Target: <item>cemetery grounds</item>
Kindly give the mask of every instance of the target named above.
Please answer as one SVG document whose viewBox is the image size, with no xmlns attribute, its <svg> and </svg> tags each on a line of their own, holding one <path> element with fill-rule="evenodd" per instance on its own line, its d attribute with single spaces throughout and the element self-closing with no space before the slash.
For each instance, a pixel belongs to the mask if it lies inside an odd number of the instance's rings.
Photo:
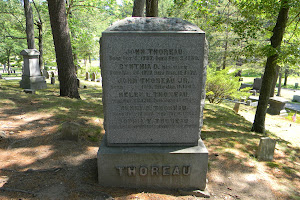
<svg viewBox="0 0 300 200">
<path fill-rule="evenodd" d="M 48 79 L 48 89 L 38 91 L 34 94 L 25 94 L 16 80 L 8 81 L 0 80 L 0 199 L 102 199 L 177 199 L 190 200 L 200 198 L 191 195 L 183 196 L 178 191 L 111 188 L 100 187 L 97 183 L 97 167 L 96 156 L 100 141 L 104 134 L 100 83 L 82 81 L 81 85 L 87 85 L 87 89 L 80 88 L 81 100 L 59 97 L 59 90 L 57 85 L 50 85 Z M 300 199 L 300 151 L 299 116 L 297 123 L 279 116 L 267 116 L 267 128 L 270 135 L 277 143 L 273 162 L 259 162 L 255 157 L 255 152 L 258 146 L 261 135 L 250 131 L 254 116 L 255 108 L 251 107 L 241 106 L 239 114 L 233 113 L 233 103 L 226 102 L 220 105 L 210 104 L 207 101 L 204 112 L 204 125 L 202 131 L 202 138 L 209 151 L 209 167 L 207 188 L 211 195 L 210 199 Z M 75 122 L 79 127 L 79 141 L 62 140 L 60 135 L 61 125 L 65 122 Z"/>
</svg>

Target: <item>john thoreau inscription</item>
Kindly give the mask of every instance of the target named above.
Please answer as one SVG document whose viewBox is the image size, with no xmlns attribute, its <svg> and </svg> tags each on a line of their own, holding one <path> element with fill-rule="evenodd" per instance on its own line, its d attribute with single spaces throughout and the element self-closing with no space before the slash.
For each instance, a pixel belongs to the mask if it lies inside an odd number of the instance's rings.
<svg viewBox="0 0 300 200">
<path fill-rule="evenodd" d="M 132 32 L 116 32 L 112 31 L 108 33 L 103 32 L 102 44 L 101 48 L 107 50 L 102 52 L 103 71 L 104 102 L 107 102 L 105 109 L 105 128 L 107 135 L 107 140 L 109 145 L 134 144 L 158 144 L 163 145 L 176 144 L 197 145 L 199 137 L 199 122 L 201 87 L 201 75 L 203 71 L 203 61 L 204 47 L 198 44 L 205 42 L 204 33 L 197 34 L 188 32 L 180 33 L 171 32 L 166 35 L 159 32 L 144 32 L 143 34 Z"/>
</svg>

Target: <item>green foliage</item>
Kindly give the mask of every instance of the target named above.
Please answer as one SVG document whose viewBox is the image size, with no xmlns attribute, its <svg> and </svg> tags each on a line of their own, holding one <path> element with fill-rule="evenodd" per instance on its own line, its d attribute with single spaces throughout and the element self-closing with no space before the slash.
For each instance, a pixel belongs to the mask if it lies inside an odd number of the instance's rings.
<svg viewBox="0 0 300 200">
<path fill-rule="evenodd" d="M 239 99 L 240 99 L 244 96 L 249 96 L 248 92 L 246 91 L 250 89 L 246 89 L 239 91 L 240 86 L 239 77 L 234 77 L 233 73 L 228 73 L 228 70 L 224 70 L 218 71 L 208 70 L 207 76 L 206 87 L 206 97 L 209 101 L 211 103 L 217 103 L 217 104 L 222 102 L 224 98 Z"/>
</svg>

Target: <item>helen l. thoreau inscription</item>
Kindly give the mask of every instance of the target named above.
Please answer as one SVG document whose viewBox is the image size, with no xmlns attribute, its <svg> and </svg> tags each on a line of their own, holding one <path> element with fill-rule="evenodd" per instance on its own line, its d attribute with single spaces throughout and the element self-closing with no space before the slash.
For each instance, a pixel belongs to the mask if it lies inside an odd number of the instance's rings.
<svg viewBox="0 0 300 200">
<path fill-rule="evenodd" d="M 126 18 L 107 29 L 102 35 L 101 42 L 101 71 L 103 79 L 103 93 L 105 137 L 99 149 L 98 156 L 98 171 L 100 184 L 108 186 L 139 187 L 156 187 L 204 189 L 206 184 L 207 160 L 207 151 L 200 137 L 200 132 L 202 124 L 202 117 L 205 94 L 204 88 L 206 75 L 207 49 L 205 33 L 196 26 L 180 19 L 158 18 Z"/>
</svg>

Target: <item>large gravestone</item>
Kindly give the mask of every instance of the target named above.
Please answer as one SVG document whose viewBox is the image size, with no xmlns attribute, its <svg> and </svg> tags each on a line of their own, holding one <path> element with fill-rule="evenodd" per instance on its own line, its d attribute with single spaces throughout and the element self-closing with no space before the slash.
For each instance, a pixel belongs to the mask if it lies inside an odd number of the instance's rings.
<svg viewBox="0 0 300 200">
<path fill-rule="evenodd" d="M 103 86 L 104 121 L 105 135 L 98 152 L 98 173 L 99 183 L 104 186 L 165 188 L 198 189 L 204 190 L 206 186 L 206 178 L 208 159 L 208 152 L 200 137 L 200 133 L 203 121 L 203 110 L 205 95 L 205 87 L 207 56 L 207 46 L 205 38 L 205 33 L 196 26 L 180 19 L 156 18 L 127 18 L 110 27 L 102 34 L 101 43 L 101 67 Z"/>
<path fill-rule="evenodd" d="M 24 89 L 31 89 L 35 90 L 39 89 L 43 89 L 47 88 L 47 86 L 46 81 L 44 76 L 42 76 L 39 66 L 39 58 L 40 52 L 35 49 L 26 49 L 20 52 L 20 54 L 24 56 L 23 57 L 24 62 L 23 69 L 22 79 L 20 82 L 20 87 Z"/>
</svg>

